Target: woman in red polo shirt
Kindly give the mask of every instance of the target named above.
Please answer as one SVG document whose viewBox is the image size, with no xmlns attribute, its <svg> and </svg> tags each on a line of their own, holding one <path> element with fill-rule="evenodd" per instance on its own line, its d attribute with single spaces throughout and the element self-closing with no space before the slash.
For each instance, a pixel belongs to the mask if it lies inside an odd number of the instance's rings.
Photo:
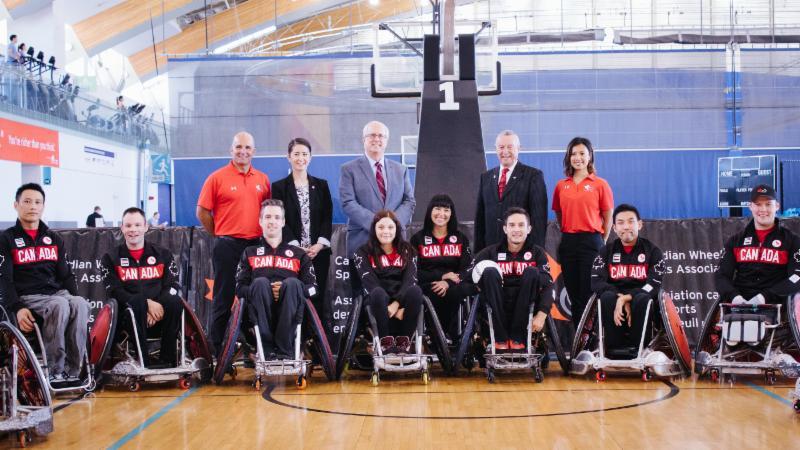
<svg viewBox="0 0 800 450">
<path fill-rule="evenodd" d="M 592 264 L 599 250 L 610 234 L 614 204 L 612 191 L 607 181 L 595 175 L 594 154 L 591 142 L 587 138 L 575 137 L 569 142 L 563 162 L 566 177 L 558 182 L 554 191 L 552 208 L 555 212 L 562 234 L 562 238 L 557 251 L 562 270 L 565 287 L 570 298 L 573 322 L 577 327 L 591 293 L 590 283 Z"/>
</svg>

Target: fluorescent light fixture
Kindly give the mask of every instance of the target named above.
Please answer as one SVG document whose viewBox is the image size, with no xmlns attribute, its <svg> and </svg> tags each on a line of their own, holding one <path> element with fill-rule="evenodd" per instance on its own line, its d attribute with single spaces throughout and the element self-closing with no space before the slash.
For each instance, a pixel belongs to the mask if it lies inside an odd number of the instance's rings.
<svg viewBox="0 0 800 450">
<path fill-rule="evenodd" d="M 369 4 L 373 6 L 375 6 L 379 5 L 380 1 L 381 0 L 369 0 Z"/>
<path fill-rule="evenodd" d="M 276 27 L 273 25 L 252 33 L 230 42 L 222 45 L 216 48 L 211 52 L 214 54 L 221 54 L 238 47 L 251 41 L 268 35 L 276 30 Z"/>
</svg>

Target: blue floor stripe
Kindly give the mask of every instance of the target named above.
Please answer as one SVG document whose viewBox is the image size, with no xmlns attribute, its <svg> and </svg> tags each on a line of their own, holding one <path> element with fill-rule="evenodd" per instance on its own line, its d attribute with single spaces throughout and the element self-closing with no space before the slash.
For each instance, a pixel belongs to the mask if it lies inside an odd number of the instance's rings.
<svg viewBox="0 0 800 450">
<path fill-rule="evenodd" d="M 774 399 L 791 406 L 794 404 L 787 398 L 782 397 L 779 395 L 762 387 L 749 382 L 746 385 L 760 392 L 773 398 Z"/>
<path fill-rule="evenodd" d="M 156 421 L 165 414 L 195 392 L 196 388 L 193 387 L 185 393 L 172 401 L 152 416 L 150 417 L 137 427 L 118 440 L 112 445 L 108 447 L 108 450 L 117 450 L 130 441 L 146 428 Z"/>
</svg>

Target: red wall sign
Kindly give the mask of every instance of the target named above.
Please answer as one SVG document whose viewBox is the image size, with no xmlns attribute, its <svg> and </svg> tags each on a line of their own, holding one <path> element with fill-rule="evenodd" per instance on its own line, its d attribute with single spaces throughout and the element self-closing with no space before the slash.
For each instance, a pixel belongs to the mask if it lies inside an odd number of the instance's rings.
<svg viewBox="0 0 800 450">
<path fill-rule="evenodd" d="M 59 167 L 59 136 L 57 131 L 47 129 L 0 118 L 0 159 L 45 166 Z"/>
</svg>

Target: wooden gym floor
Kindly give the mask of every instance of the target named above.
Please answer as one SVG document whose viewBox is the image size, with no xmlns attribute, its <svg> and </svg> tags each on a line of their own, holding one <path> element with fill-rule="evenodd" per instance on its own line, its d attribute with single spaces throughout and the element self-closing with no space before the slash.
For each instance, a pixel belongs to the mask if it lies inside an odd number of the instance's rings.
<svg viewBox="0 0 800 450">
<path fill-rule="evenodd" d="M 45 438 L 35 437 L 32 448 L 83 449 L 117 448 L 168 449 L 191 448 L 353 448 L 357 449 L 446 448 L 715 448 L 800 448 L 800 416 L 794 412 L 787 396 L 794 384 L 784 378 L 769 388 L 758 378 L 740 378 L 734 386 L 690 379 L 642 382 L 639 377 L 610 375 L 603 384 L 588 378 L 566 377 L 551 366 L 542 385 L 534 382 L 531 373 L 499 374 L 496 384 L 488 384 L 480 370 L 451 379 L 437 374 L 426 387 L 417 376 L 385 375 L 377 388 L 370 384 L 368 372 L 351 371 L 345 381 L 328 383 L 316 372 L 305 391 L 296 390 L 292 379 L 279 380 L 259 394 L 251 387 L 252 370 L 240 370 L 235 382 L 227 378 L 222 387 L 209 384 L 182 391 L 174 383 L 146 386 L 136 394 L 122 387 L 108 387 L 85 398 L 67 397 L 57 399 L 53 432 Z M 11 439 L 3 438 L 0 444 L 11 447 Z"/>
</svg>

